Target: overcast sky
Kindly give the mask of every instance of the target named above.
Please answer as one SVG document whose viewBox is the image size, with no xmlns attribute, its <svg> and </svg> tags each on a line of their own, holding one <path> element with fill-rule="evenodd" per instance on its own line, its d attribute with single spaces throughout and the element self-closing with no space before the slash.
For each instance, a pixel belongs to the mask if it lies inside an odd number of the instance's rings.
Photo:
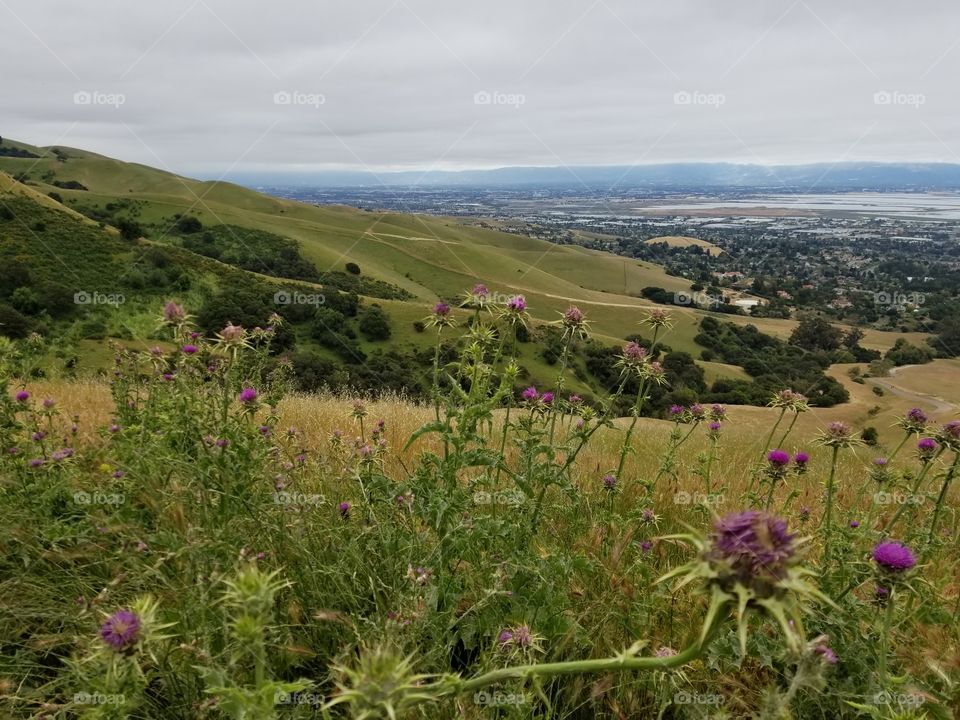
<svg viewBox="0 0 960 720">
<path fill-rule="evenodd" d="M 340 1 L 166 0 L 162 2 L 0 0 L 2 84 L 0 134 L 35 144 L 79 147 L 188 174 L 209 176 L 228 171 L 332 169 L 451 169 L 521 165 L 621 164 L 717 160 L 771 163 L 864 160 L 960 161 L 960 4 L 953 0 L 756 0 L 640 2 L 636 0 L 364 0 Z"/>
</svg>

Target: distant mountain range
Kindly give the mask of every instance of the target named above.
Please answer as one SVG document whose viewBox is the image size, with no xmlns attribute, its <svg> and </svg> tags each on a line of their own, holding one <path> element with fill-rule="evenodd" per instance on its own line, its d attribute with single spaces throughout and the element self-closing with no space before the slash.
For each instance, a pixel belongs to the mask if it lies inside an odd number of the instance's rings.
<svg viewBox="0 0 960 720">
<path fill-rule="evenodd" d="M 227 179 L 246 185 L 288 185 L 322 187 L 428 186 L 485 187 L 535 186 L 607 190 L 611 188 L 693 188 L 697 187 L 769 189 L 797 191 L 850 190 L 960 190 L 960 164 L 938 163 L 851 163 L 834 164 L 772 165 L 721 163 L 678 163 L 634 166 L 508 167 L 487 170 L 386 172 L 350 171 L 232 173 Z"/>
</svg>

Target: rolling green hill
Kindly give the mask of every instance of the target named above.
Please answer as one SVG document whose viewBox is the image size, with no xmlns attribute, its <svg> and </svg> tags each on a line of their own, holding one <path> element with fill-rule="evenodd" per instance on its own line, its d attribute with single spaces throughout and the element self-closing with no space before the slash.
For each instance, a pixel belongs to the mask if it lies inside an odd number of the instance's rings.
<svg viewBox="0 0 960 720">
<path fill-rule="evenodd" d="M 215 286 L 224 264 L 239 256 L 247 260 L 232 265 L 254 272 L 258 281 L 281 284 L 275 264 L 261 269 L 248 260 L 281 242 L 294 241 L 303 261 L 317 269 L 317 283 L 347 280 L 344 270 L 348 262 L 357 265 L 365 282 L 357 292 L 376 295 L 391 319 L 391 343 L 424 349 L 432 343 L 430 334 L 415 331 L 414 324 L 437 299 L 453 300 L 480 281 L 501 295 L 525 294 L 534 320 L 552 322 L 572 303 L 579 305 L 591 321 L 591 334 L 598 340 L 612 345 L 638 330 L 638 324 L 652 304 L 637 297 L 645 286 L 659 286 L 671 291 L 689 289 L 687 280 L 667 275 L 659 266 L 572 245 L 563 245 L 482 227 L 458 219 L 387 212 L 369 212 L 341 206 L 317 206 L 270 197 L 230 183 L 197 181 L 143 165 L 127 163 L 82 150 L 65 147 L 37 147 L 4 139 L 0 149 L 0 193 L 27 198 L 46 211 L 59 211 L 73 221 L 94 228 L 86 217 L 99 221 L 103 241 L 119 242 L 118 226 L 157 247 L 204 249 L 182 233 L 177 223 L 187 216 L 219 237 L 220 250 L 204 259 L 190 252 L 179 257 L 190 267 L 210 268 L 201 285 Z M 664 342 L 697 358 L 702 349 L 694 341 L 703 311 L 673 307 L 674 324 Z M 756 325 L 764 332 L 785 339 L 795 325 L 792 321 L 723 316 L 723 320 Z M 742 369 L 713 361 L 706 367 L 709 377 L 743 378 Z M 901 334 L 871 332 L 863 345 L 883 349 L 891 346 Z M 357 347 L 367 351 L 384 343 L 356 337 Z M 532 368 L 539 364 L 534 356 L 526 358 Z"/>
</svg>

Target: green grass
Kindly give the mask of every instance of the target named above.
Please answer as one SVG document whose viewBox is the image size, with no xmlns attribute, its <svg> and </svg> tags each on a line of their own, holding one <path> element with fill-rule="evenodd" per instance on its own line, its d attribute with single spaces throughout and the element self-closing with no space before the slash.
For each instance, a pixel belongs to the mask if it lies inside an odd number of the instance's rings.
<svg viewBox="0 0 960 720">
<path fill-rule="evenodd" d="M 123 162 L 81 150 L 63 148 L 69 157 L 64 163 L 48 149 L 13 143 L 43 156 L 40 160 L 0 157 L 0 172 L 28 174 L 38 197 L 55 190 L 70 204 L 100 207 L 123 200 L 136 202 L 136 221 L 158 228 L 153 237 L 162 242 L 162 234 L 177 213 L 192 213 L 206 225 L 229 224 L 268 232 L 297 240 L 303 255 L 321 271 L 342 270 L 346 262 L 358 263 L 365 275 L 396 285 L 415 296 L 410 309 L 391 303 L 397 337 L 409 337 L 407 326 L 438 298 L 453 299 L 477 282 L 485 282 L 493 292 L 525 294 L 535 320 L 552 321 L 571 303 L 579 304 L 593 322 L 592 332 L 611 344 L 636 331 L 650 303 L 636 297 L 645 286 L 659 286 L 669 290 L 688 289 L 689 281 L 667 275 L 659 266 L 572 245 L 564 245 L 476 226 L 475 221 L 408 214 L 369 212 L 338 206 L 317 206 L 269 197 L 229 183 L 196 181 L 142 165 Z M 665 343 L 698 357 L 700 349 L 693 341 L 701 311 L 675 307 L 675 325 Z M 783 338 L 793 330 L 793 321 L 724 316 L 737 323 L 753 323 L 764 332 Z M 900 334 L 870 332 L 863 344 L 880 349 L 891 347 Z M 58 189 L 47 183 L 55 180 L 81 182 L 89 191 Z M 708 368 L 708 372 L 736 376 L 736 369 Z M 924 336 L 911 333 L 907 338 L 915 342 Z"/>
</svg>

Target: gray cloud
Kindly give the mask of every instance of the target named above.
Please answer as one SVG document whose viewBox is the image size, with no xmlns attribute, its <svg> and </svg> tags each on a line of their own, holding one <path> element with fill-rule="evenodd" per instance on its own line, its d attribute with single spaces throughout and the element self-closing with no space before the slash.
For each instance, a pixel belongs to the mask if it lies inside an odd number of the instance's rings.
<svg viewBox="0 0 960 720">
<path fill-rule="evenodd" d="M 79 4 L 0 0 L 4 39 L 0 54 L 5 70 L 1 134 L 32 143 L 70 145 L 197 175 L 227 170 L 460 168 L 509 165 L 620 164 L 678 161 L 805 162 L 851 160 L 960 161 L 959 99 L 951 82 L 960 64 L 960 6 L 948 0 L 921 3 L 750 0 L 734 3 L 685 0 L 657 4 L 615 0 L 454 3 L 437 0 L 373 0 L 363 3 L 226 0 L 173 0 L 165 4 L 94 0 Z M 74 96 L 85 91 L 90 103 L 78 104 Z"/>
</svg>

